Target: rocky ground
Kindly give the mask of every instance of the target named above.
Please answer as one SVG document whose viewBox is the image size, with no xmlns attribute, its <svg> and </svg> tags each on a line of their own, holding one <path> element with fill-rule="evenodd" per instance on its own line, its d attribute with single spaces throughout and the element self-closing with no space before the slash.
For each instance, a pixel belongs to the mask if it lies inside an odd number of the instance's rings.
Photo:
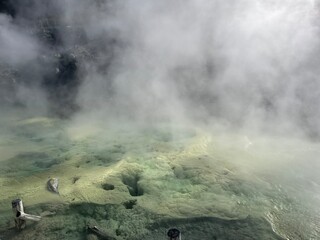
<svg viewBox="0 0 320 240">
<path fill-rule="evenodd" d="M 303 210 L 300 195 L 293 196 L 289 186 L 284 186 L 271 164 L 263 166 L 267 158 L 283 157 L 288 158 L 284 153 L 276 150 L 269 154 L 260 154 L 263 144 L 254 141 L 249 152 L 247 138 L 230 135 L 227 140 L 221 135 L 216 135 L 196 129 L 177 127 L 173 130 L 167 126 L 153 127 L 116 127 L 111 125 L 103 130 L 98 127 L 70 125 L 60 120 L 44 118 L 34 118 L 12 121 L 10 126 L 2 131 L 1 150 L 4 153 L 1 158 L 0 239 L 7 239 L 99 239 L 98 235 L 85 228 L 95 226 L 116 239 L 165 239 L 166 230 L 171 227 L 178 227 L 182 232 L 185 239 L 237 239 L 237 235 L 244 239 L 279 239 L 283 238 L 296 239 L 307 239 L 312 236 L 319 236 L 319 230 L 309 223 L 303 225 L 297 216 L 317 220 L 309 205 L 305 203 Z M 27 228 L 19 232 L 15 231 L 11 208 L 11 201 L 16 198 L 22 198 L 27 213 L 43 216 L 41 221 L 37 223 L 27 222 Z M 59 179 L 59 195 L 48 191 L 46 184 L 51 176 Z"/>
</svg>

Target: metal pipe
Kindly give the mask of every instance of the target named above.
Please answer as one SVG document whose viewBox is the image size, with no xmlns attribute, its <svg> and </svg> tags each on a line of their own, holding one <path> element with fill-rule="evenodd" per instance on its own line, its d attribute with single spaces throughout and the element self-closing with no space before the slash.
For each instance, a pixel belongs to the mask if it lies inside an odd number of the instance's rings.
<svg viewBox="0 0 320 240">
<path fill-rule="evenodd" d="M 24 212 L 24 208 L 23 203 L 21 199 L 16 199 L 12 201 L 12 207 L 13 213 L 15 217 L 15 225 L 18 230 L 25 228 L 26 224 L 26 220 L 36 221 L 40 221 L 41 220 L 41 216 L 39 216 L 28 214 Z"/>
</svg>

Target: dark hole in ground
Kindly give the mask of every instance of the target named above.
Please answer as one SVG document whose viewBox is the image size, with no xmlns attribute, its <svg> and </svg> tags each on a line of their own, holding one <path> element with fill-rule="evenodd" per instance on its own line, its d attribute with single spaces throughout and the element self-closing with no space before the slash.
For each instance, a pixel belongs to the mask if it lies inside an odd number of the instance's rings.
<svg viewBox="0 0 320 240">
<path fill-rule="evenodd" d="M 126 175 L 122 176 L 122 181 L 127 187 L 131 196 L 141 196 L 145 193 L 144 192 L 143 188 L 139 185 L 140 177 L 138 174 L 134 174 L 132 175 Z"/>
<path fill-rule="evenodd" d="M 103 189 L 108 191 L 109 190 L 114 190 L 115 189 L 114 185 L 106 183 L 102 185 L 102 187 Z"/>
<path fill-rule="evenodd" d="M 133 207 L 137 204 L 137 200 L 135 199 L 133 200 L 129 200 L 123 203 L 123 206 L 127 209 L 133 209 Z"/>
<path fill-rule="evenodd" d="M 72 183 L 74 184 L 81 178 L 79 176 L 75 176 L 74 178 L 73 176 Z"/>
</svg>

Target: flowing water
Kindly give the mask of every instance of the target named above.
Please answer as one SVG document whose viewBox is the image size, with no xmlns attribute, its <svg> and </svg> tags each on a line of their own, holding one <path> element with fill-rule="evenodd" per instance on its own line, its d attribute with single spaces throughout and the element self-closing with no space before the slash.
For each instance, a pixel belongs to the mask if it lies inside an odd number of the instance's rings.
<svg viewBox="0 0 320 240">
<path fill-rule="evenodd" d="M 320 239 L 319 217 L 320 187 L 320 178 L 317 171 L 319 167 L 318 158 L 320 152 L 319 144 L 295 139 L 250 135 L 243 132 L 222 131 L 213 127 L 205 129 L 181 126 L 170 123 L 145 126 L 138 126 L 124 122 L 97 124 L 78 123 L 41 117 L 26 118 L 16 115 L 6 118 L 2 118 L 0 146 L 1 155 L 0 160 L 0 239 L 107 239 L 88 230 L 86 226 L 95 226 L 116 239 L 166 239 L 166 232 L 171 226 L 180 229 L 183 239 Z M 26 213 L 43 216 L 40 222 L 27 221 L 26 229 L 19 231 L 14 228 L 14 220 L 11 208 L 11 201 L 17 198 L 22 198 Z M 51 176 L 59 179 L 59 195 L 48 191 L 46 184 Z"/>
</svg>

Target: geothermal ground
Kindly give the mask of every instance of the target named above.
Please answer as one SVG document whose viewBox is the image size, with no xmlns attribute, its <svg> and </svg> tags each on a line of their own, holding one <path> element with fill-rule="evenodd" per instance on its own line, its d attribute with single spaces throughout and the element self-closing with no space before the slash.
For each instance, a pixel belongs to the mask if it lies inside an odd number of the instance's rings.
<svg viewBox="0 0 320 240">
<path fill-rule="evenodd" d="M 166 239 L 166 232 L 171 226 L 181 229 L 183 239 L 320 239 L 320 234 L 318 205 L 320 201 L 319 186 L 319 176 L 312 173 L 317 164 L 315 160 L 320 153 L 319 144 L 278 137 L 269 138 L 238 132 L 229 133 L 213 128 L 203 129 L 176 125 L 171 123 L 151 126 L 138 126 L 122 122 L 98 124 L 89 124 L 79 121 L 71 122 L 41 117 L 35 118 L 23 118 L 12 115 L 2 122 L 0 146 L 1 154 L 0 239 L 100 239 L 97 235 L 85 229 L 87 225 L 95 226 L 117 239 Z M 14 228 L 14 220 L 11 208 L 11 200 L 21 198 L 24 204 L 26 213 L 42 216 L 42 221 L 35 223 L 28 221 L 25 229 L 18 231 Z M 49 177 L 59 178 L 59 194 L 48 192 L 46 185 Z"/>
</svg>

